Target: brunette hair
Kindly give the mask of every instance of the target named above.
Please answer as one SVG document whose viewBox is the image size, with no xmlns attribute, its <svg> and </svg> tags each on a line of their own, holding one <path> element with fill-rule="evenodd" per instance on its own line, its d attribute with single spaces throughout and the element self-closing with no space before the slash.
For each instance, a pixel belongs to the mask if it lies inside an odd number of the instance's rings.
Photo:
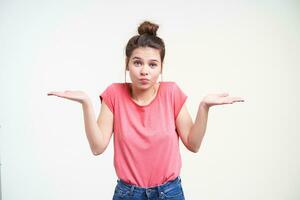
<svg viewBox="0 0 300 200">
<path fill-rule="evenodd" d="M 125 53 L 126 53 L 126 57 L 125 80 L 126 83 L 126 71 L 128 70 L 128 66 L 129 60 L 132 54 L 133 50 L 139 47 L 149 47 L 153 48 L 158 49 L 160 53 L 161 63 L 161 67 L 163 67 L 163 62 L 165 55 L 165 45 L 163 40 L 159 37 L 158 37 L 156 33 L 159 27 L 160 26 L 156 24 L 149 21 L 145 21 L 139 25 L 138 30 L 139 35 L 136 35 L 130 38 L 126 46 Z"/>
</svg>

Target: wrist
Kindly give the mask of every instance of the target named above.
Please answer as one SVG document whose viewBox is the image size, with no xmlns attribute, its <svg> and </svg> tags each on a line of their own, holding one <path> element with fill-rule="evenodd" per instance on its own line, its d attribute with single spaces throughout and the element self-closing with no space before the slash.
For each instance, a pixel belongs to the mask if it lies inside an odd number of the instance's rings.
<svg viewBox="0 0 300 200">
<path fill-rule="evenodd" d="M 202 101 L 201 100 L 199 107 L 205 109 L 205 110 L 209 110 L 209 106 L 210 107 L 206 102 Z"/>
<path fill-rule="evenodd" d="M 91 104 L 91 100 L 88 98 L 83 100 L 82 100 L 81 104 L 83 105 L 81 106 L 87 106 Z"/>
</svg>

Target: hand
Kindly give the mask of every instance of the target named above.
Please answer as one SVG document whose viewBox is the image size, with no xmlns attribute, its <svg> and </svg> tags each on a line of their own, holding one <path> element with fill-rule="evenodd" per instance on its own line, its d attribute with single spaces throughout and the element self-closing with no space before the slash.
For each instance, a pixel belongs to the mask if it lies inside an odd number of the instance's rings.
<svg viewBox="0 0 300 200">
<path fill-rule="evenodd" d="M 53 95 L 55 96 L 64 98 L 78 102 L 82 104 L 87 101 L 89 100 L 89 98 L 87 94 L 85 92 L 81 91 L 73 91 L 67 90 L 63 92 L 56 92 L 54 91 L 47 93 L 48 96 Z"/>
<path fill-rule="evenodd" d="M 243 101 L 245 100 L 240 97 L 230 97 L 228 93 L 223 93 L 219 94 L 210 94 L 204 97 L 201 103 L 203 103 L 205 106 L 210 107 L 215 105 L 230 104 L 237 102 L 245 102 Z"/>
</svg>

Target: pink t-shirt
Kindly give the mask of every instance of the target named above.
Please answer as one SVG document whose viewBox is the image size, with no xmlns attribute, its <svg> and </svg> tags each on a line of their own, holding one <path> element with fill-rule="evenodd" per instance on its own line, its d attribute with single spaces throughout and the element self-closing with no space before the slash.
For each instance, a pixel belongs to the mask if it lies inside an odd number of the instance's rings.
<svg viewBox="0 0 300 200">
<path fill-rule="evenodd" d="M 129 90 L 129 83 L 113 83 L 106 88 L 100 96 L 100 101 L 104 100 L 114 115 L 114 124 L 113 128 L 114 136 L 114 165 L 117 176 L 125 182 L 142 187 L 150 187 L 160 185 L 168 181 L 176 178 L 180 173 L 181 165 L 181 156 L 179 148 L 179 137 L 176 130 L 175 120 L 187 97 L 175 82 L 159 82 L 160 84 L 156 96 L 151 102 L 146 105 L 142 106 L 138 104 L 131 98 Z"/>
</svg>

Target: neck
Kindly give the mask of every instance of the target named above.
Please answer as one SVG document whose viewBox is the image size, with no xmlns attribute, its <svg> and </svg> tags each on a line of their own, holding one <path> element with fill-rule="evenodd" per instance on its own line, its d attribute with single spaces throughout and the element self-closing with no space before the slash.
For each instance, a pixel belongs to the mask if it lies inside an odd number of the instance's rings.
<svg viewBox="0 0 300 200">
<path fill-rule="evenodd" d="M 130 93 L 132 98 L 136 101 L 140 103 L 146 103 L 150 101 L 154 98 L 157 91 L 157 84 L 153 85 L 153 86 L 146 90 L 141 90 L 137 88 L 134 87 L 133 84 L 130 84 Z"/>
</svg>

